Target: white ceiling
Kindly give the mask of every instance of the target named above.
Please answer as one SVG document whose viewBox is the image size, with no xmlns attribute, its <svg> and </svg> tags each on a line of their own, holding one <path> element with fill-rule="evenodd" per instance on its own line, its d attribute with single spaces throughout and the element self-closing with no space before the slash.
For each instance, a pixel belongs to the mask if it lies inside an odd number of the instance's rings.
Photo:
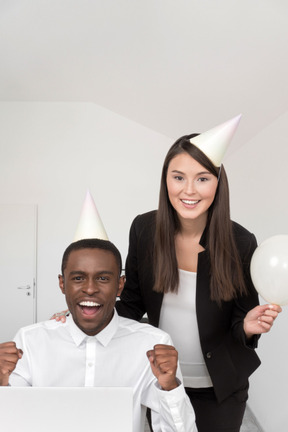
<svg viewBox="0 0 288 432">
<path fill-rule="evenodd" d="M 0 0 L 0 101 L 74 101 L 95 103 L 172 138 L 188 133 L 204 131 L 241 112 L 244 114 L 236 139 L 237 146 L 243 144 L 287 111 L 288 43 L 288 0 L 149 0 L 38 0 Z"/>
</svg>

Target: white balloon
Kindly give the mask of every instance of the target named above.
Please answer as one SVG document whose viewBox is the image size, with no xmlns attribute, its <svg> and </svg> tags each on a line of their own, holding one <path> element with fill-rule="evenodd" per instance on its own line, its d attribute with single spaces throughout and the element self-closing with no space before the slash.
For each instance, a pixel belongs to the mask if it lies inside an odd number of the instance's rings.
<svg viewBox="0 0 288 432">
<path fill-rule="evenodd" d="M 269 238 L 259 245 L 252 257 L 250 269 L 252 280 L 256 289 L 263 299 L 272 304 L 283 305 L 288 304 L 288 235 L 278 235 Z"/>
</svg>

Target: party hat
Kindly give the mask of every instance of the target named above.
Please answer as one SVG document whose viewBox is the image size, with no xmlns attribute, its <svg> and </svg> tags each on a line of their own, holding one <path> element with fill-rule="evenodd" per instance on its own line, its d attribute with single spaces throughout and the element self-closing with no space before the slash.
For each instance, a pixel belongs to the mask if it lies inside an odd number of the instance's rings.
<svg viewBox="0 0 288 432">
<path fill-rule="evenodd" d="M 190 139 L 190 142 L 200 149 L 213 163 L 216 167 L 220 167 L 222 160 L 227 149 L 235 133 L 241 118 L 243 114 L 239 114 L 239 115 L 197 136 Z"/>
<path fill-rule="evenodd" d="M 104 240 L 108 240 L 108 237 L 100 217 L 98 212 L 94 201 L 88 189 L 82 209 L 77 229 L 75 234 L 74 241 L 77 241 L 82 239 L 95 238 L 103 239 Z"/>
</svg>

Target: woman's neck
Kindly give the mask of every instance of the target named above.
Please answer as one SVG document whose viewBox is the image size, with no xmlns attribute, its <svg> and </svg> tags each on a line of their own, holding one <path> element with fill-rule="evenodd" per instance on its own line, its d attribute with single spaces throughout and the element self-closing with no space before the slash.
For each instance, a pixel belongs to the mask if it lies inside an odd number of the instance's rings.
<svg viewBox="0 0 288 432">
<path fill-rule="evenodd" d="M 179 234 L 184 237 L 197 237 L 197 238 L 201 237 L 206 226 L 207 222 L 207 215 L 206 213 L 196 219 L 187 219 L 179 218 L 180 226 Z"/>
<path fill-rule="evenodd" d="M 206 217 L 197 218 L 197 220 L 185 219 L 179 219 L 180 223 L 180 231 L 176 234 L 175 239 L 175 248 L 178 266 L 180 269 L 192 272 L 197 272 L 198 260 L 198 254 L 204 251 L 204 248 L 200 245 L 200 241 L 207 222 L 207 215 L 202 215 Z"/>
</svg>

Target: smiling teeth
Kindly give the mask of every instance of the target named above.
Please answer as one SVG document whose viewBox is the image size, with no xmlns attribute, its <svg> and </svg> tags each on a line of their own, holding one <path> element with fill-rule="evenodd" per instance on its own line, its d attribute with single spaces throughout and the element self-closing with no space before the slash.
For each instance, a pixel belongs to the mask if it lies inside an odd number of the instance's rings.
<svg viewBox="0 0 288 432">
<path fill-rule="evenodd" d="M 80 306 L 94 307 L 97 306 L 95 307 L 101 306 L 101 305 L 95 302 L 89 301 L 82 301 L 80 304 L 79 302 Z"/>
<path fill-rule="evenodd" d="M 194 201 L 186 200 L 182 200 L 183 203 L 190 205 L 194 205 L 198 203 L 199 201 L 200 200 Z"/>
</svg>

